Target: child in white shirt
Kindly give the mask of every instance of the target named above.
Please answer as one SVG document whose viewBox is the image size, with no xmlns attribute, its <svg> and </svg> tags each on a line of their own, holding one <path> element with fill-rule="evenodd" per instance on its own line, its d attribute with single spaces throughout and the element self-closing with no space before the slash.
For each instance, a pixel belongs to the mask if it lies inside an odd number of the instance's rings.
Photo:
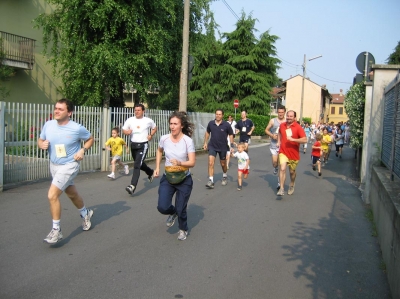
<svg viewBox="0 0 400 299">
<path fill-rule="evenodd" d="M 250 160 L 248 155 L 245 151 L 245 144 L 243 143 L 239 143 L 237 147 L 238 148 L 237 152 L 233 153 L 233 148 L 231 154 L 232 157 L 236 157 L 238 160 L 238 185 L 237 190 L 240 191 L 242 190 L 242 176 L 243 176 L 245 180 L 248 176 L 249 172 L 249 166 Z"/>
</svg>

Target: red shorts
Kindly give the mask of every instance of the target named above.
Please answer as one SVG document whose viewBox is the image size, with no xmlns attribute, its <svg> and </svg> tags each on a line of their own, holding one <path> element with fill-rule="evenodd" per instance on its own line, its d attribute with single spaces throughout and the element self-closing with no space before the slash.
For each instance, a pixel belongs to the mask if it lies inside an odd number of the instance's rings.
<svg viewBox="0 0 400 299">
<path fill-rule="evenodd" d="M 244 174 L 249 174 L 249 169 L 238 169 L 238 172 L 242 172 Z"/>
</svg>

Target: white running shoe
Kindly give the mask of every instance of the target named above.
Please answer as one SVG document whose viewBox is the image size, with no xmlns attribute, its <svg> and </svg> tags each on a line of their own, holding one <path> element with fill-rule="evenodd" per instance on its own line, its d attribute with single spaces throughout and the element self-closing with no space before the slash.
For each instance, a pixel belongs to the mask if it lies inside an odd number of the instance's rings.
<svg viewBox="0 0 400 299">
<path fill-rule="evenodd" d="M 179 216 L 176 213 L 172 215 L 169 215 L 166 222 L 166 226 L 169 227 L 173 226 L 177 217 Z"/>
<path fill-rule="evenodd" d="M 54 244 L 58 242 L 63 239 L 63 234 L 62 236 L 61 230 L 55 229 L 53 228 L 51 231 L 43 241 L 49 244 Z"/>
<path fill-rule="evenodd" d="M 188 232 L 183 230 L 179 230 L 179 234 L 177 239 L 181 241 L 186 240 L 188 233 Z"/>
<path fill-rule="evenodd" d="M 83 217 L 81 215 L 81 218 L 83 218 L 82 227 L 82 228 L 84 231 L 88 231 L 90 229 L 91 225 L 91 220 L 90 222 L 92 215 L 93 217 L 93 210 L 89 209 L 87 209 L 87 215 Z"/>
<path fill-rule="evenodd" d="M 115 175 L 116 174 L 112 173 L 108 175 L 109 178 L 114 179 L 115 179 Z"/>
</svg>

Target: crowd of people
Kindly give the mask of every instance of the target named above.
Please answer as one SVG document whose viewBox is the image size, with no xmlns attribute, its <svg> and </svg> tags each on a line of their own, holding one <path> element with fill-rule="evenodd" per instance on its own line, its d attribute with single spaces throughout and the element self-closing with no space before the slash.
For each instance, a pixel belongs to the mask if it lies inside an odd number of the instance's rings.
<svg viewBox="0 0 400 299">
<path fill-rule="evenodd" d="M 169 118 L 169 133 L 160 137 L 156 154 L 156 167 L 152 170 L 145 162 L 149 144 L 157 131 L 156 123 L 145 115 L 145 105 L 137 104 L 134 108 L 134 116 L 127 119 L 122 127 L 122 132 L 130 138 L 129 146 L 119 135 L 119 127 L 112 128 L 112 135 L 105 144 L 106 149 L 111 151 L 111 172 L 108 177 L 115 180 L 116 164 L 124 167 L 125 174 L 129 174 L 129 167 L 121 161 L 124 147 L 131 152 L 133 162 L 133 172 L 130 184 L 125 189 L 132 196 L 136 190 L 141 171 L 145 172 L 150 183 L 156 178 L 160 178 L 157 209 L 162 215 L 167 215 L 166 226 L 172 228 L 177 218 L 179 227 L 178 240 L 184 241 L 188 237 L 187 206 L 193 187 L 193 182 L 190 169 L 195 166 L 195 149 L 192 137 L 194 126 L 185 112 L 173 112 Z M 86 128 L 70 119 L 74 109 L 72 102 L 67 99 L 61 99 L 55 104 L 54 119 L 45 123 L 38 140 L 39 148 L 49 151 L 50 161 L 50 170 L 53 178 L 48 194 L 53 226 L 51 231 L 43 241 L 53 245 L 63 239 L 60 222 L 61 212 L 60 196 L 64 191 L 79 211 L 82 221 L 82 228 L 85 232 L 90 229 L 93 210 L 86 208 L 82 198 L 77 191 L 73 180 L 79 172 L 80 163 L 88 149 L 93 145 L 94 139 Z M 279 106 L 277 117 L 270 120 L 264 132 L 270 137 L 270 151 L 272 159 L 273 174 L 277 176 L 277 195 L 282 197 L 285 193 L 286 170 L 289 169 L 290 180 L 287 195 L 293 195 L 295 190 L 296 168 L 300 160 L 301 144 L 304 155 L 307 151 L 307 144 L 312 144 L 311 151 L 312 169 L 321 176 L 321 166 L 327 165 L 333 144 L 335 145 L 336 157 L 341 159 L 343 145 L 349 142 L 350 130 L 348 123 L 331 124 L 297 123 L 296 112 Z M 231 156 L 237 159 L 237 190 L 241 191 L 243 187 L 243 180 L 248 178 L 250 170 L 249 146 L 255 126 L 252 120 L 247 117 L 246 111 L 241 111 L 241 119 L 236 122 L 230 114 L 227 121 L 224 120 L 224 111 L 218 108 L 215 112 L 215 119 L 208 123 L 204 138 L 203 149 L 208 152 L 208 179 L 205 187 L 213 190 L 215 186 L 214 177 L 215 161 L 218 155 L 222 171 L 222 187 L 228 184 L 227 172 Z M 164 156 L 165 160 L 163 174 L 159 168 Z M 238 144 L 233 140 L 238 135 Z"/>
</svg>

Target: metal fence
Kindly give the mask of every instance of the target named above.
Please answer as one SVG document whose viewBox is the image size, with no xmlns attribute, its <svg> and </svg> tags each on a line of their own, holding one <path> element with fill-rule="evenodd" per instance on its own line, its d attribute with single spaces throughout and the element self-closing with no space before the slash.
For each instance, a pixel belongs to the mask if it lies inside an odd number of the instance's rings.
<svg viewBox="0 0 400 299">
<path fill-rule="evenodd" d="M 0 38 L 2 41 L 1 45 L 2 51 L 5 55 L 5 59 L 9 59 L 9 60 L 25 62 L 29 64 L 31 70 L 35 61 L 34 52 L 35 44 L 35 40 L 25 37 L 0 31 Z"/>
<path fill-rule="evenodd" d="M 385 88 L 384 112 L 382 148 L 381 160 L 391 172 L 391 179 L 393 180 L 395 175 L 400 178 L 400 106 L 400 73 L 394 81 Z"/>
<path fill-rule="evenodd" d="M 0 141 L 4 140 L 4 144 L 0 146 L 0 170 L 0 192 L 3 188 L 23 182 L 36 180 L 50 177 L 48 152 L 37 148 L 37 140 L 44 123 L 53 117 L 54 104 L 33 104 L 0 102 Z M 95 140 L 94 144 L 86 154 L 80 168 L 81 171 L 91 171 L 108 170 L 110 159 L 110 153 L 104 149 L 106 140 L 111 136 L 111 131 L 113 127 L 121 128 L 127 118 L 133 116 L 133 108 L 105 108 L 76 106 L 71 119 L 86 127 L 91 133 Z M 147 159 L 153 159 L 156 154 L 159 137 L 169 132 L 168 118 L 172 111 L 166 111 L 149 109 L 145 111 L 145 116 L 152 118 L 156 123 L 158 130 L 156 135 L 150 143 Z M 202 149 L 204 135 L 208 122 L 214 118 L 214 114 L 208 113 L 187 113 L 195 126 L 195 132 L 192 137 L 194 141 L 196 149 Z M 129 152 L 124 152 L 122 159 L 125 162 L 132 162 L 132 158 Z M 122 136 L 125 140 L 129 145 L 129 136 Z"/>
</svg>

